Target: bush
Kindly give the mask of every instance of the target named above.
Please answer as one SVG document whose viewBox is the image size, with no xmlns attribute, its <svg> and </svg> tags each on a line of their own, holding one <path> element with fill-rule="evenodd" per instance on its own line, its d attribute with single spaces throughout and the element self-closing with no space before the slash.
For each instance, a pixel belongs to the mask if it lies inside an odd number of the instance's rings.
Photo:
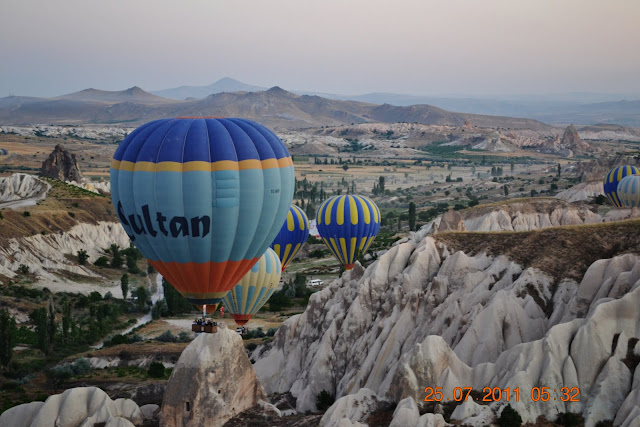
<svg viewBox="0 0 640 427">
<path fill-rule="evenodd" d="M 518 412 L 514 409 L 513 409 L 509 403 L 502 411 L 501 415 L 498 419 L 498 425 L 501 427 L 520 427 L 522 423 L 522 419 Z"/>
<path fill-rule="evenodd" d="M 277 328 L 269 328 L 266 334 L 266 336 L 270 336 L 268 337 L 274 336 L 277 331 Z"/>
<path fill-rule="evenodd" d="M 84 375 L 89 374 L 92 370 L 91 366 L 87 359 L 85 358 L 78 358 L 71 364 L 71 368 L 73 372 L 74 375 Z"/>
<path fill-rule="evenodd" d="M 29 274 L 30 270 L 30 269 L 27 265 L 21 264 L 20 265 L 18 269 L 18 273 L 24 275 Z"/>
<path fill-rule="evenodd" d="M 102 296 L 99 292 L 95 291 L 94 291 L 89 294 L 89 301 L 92 302 L 97 302 L 101 301 L 103 297 Z"/>
<path fill-rule="evenodd" d="M 82 249 L 77 252 L 77 256 L 78 262 L 80 265 L 85 265 L 89 257 L 87 253 L 84 249 Z"/>
<path fill-rule="evenodd" d="M 326 390 L 322 390 L 316 397 L 316 406 L 318 410 L 322 411 L 326 411 L 335 401 L 335 397 Z"/>
<path fill-rule="evenodd" d="M 165 369 L 163 364 L 159 362 L 152 362 L 149 367 L 147 373 L 150 377 L 155 378 L 162 378 L 165 374 Z"/>
<path fill-rule="evenodd" d="M 257 344 L 255 343 L 250 343 L 248 344 L 247 344 L 246 348 L 248 351 L 252 351 L 256 349 L 257 348 Z"/>
<path fill-rule="evenodd" d="M 23 214 L 24 217 L 28 217 L 30 216 L 30 212 L 28 211 L 24 211 Z"/>
<path fill-rule="evenodd" d="M 181 331 L 178 336 L 177 340 L 179 341 L 177 342 L 190 342 L 192 339 L 191 335 L 187 332 L 185 331 Z"/>
<path fill-rule="evenodd" d="M 109 262 L 108 258 L 105 256 L 100 256 L 94 263 L 94 265 L 101 268 L 106 267 L 108 266 Z"/>
<path fill-rule="evenodd" d="M 559 413 L 554 423 L 562 425 L 566 427 L 572 427 L 584 425 L 584 421 L 583 417 L 579 414 L 573 413 Z"/>
<path fill-rule="evenodd" d="M 175 336 L 170 332 L 172 331 L 167 330 L 156 338 L 157 341 L 166 342 L 176 342 L 177 340 Z"/>
</svg>

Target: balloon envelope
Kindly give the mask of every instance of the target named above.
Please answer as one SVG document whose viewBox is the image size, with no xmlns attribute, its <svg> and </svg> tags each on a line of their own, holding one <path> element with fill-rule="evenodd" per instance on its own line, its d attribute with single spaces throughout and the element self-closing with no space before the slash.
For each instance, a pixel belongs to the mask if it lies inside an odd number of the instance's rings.
<svg viewBox="0 0 640 427">
<path fill-rule="evenodd" d="M 309 234 L 309 221 L 304 211 L 299 207 L 295 205 L 291 205 L 285 221 L 280 231 L 273 242 L 270 247 L 272 248 L 280 259 L 282 264 L 282 271 L 284 271 L 289 263 L 295 256 L 306 242 Z"/>
<path fill-rule="evenodd" d="M 322 203 L 317 212 L 316 218 L 318 231 L 321 237 L 337 259 L 343 264 L 347 270 L 352 268 L 359 254 L 365 254 L 378 232 L 381 219 L 379 209 L 373 201 L 364 196 L 343 195 L 333 197 Z"/>
<path fill-rule="evenodd" d="M 154 121 L 138 127 L 118 146 L 111 164 L 111 186 L 113 205 L 124 228 L 133 242 L 154 267 L 194 305 L 215 304 L 246 274 L 273 241 L 284 221 L 293 196 L 294 170 L 289 152 L 277 136 L 265 127 L 245 119 L 175 118 Z"/>
<path fill-rule="evenodd" d="M 628 175 L 618 182 L 617 193 L 618 198 L 625 207 L 631 208 L 636 207 L 636 208 L 640 207 L 640 175 Z"/>
<path fill-rule="evenodd" d="M 237 285 L 227 293 L 223 300 L 224 305 L 238 325 L 242 326 L 248 322 L 258 310 L 262 307 L 275 291 L 278 285 L 281 275 L 281 264 L 280 260 L 274 251 L 269 247 L 266 252 Z"/>
<path fill-rule="evenodd" d="M 622 204 L 619 199 L 617 192 L 619 182 L 627 175 L 640 175 L 640 169 L 633 166 L 619 166 L 609 171 L 605 176 L 603 182 L 604 193 L 609 200 L 617 207 L 622 207 Z"/>
</svg>

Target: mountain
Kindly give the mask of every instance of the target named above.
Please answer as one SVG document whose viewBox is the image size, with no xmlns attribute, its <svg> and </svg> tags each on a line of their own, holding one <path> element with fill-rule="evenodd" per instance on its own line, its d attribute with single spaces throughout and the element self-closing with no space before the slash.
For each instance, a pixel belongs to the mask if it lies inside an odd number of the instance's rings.
<svg viewBox="0 0 640 427">
<path fill-rule="evenodd" d="M 169 99 L 158 96 L 145 91 L 137 86 L 135 86 L 128 89 L 120 91 L 108 91 L 95 89 L 91 88 L 69 94 L 63 95 L 53 99 L 64 100 L 94 102 L 101 102 L 112 103 L 129 102 L 143 104 L 168 103 L 173 101 Z"/>
<path fill-rule="evenodd" d="M 226 92 L 254 92 L 263 91 L 268 88 L 246 84 L 231 78 L 225 77 L 207 86 L 184 86 L 154 91 L 152 93 L 159 96 L 172 99 L 181 100 L 185 100 L 189 98 L 194 98 L 199 99 L 214 94 Z"/>
<path fill-rule="evenodd" d="M 303 128 L 341 125 L 355 123 L 388 122 L 400 122 L 460 126 L 466 123 L 483 127 L 495 127 L 517 129 L 546 129 L 550 126 L 534 120 L 455 113 L 428 105 L 418 105 L 402 107 L 387 104 L 377 105 L 354 101 L 333 100 L 317 96 L 297 95 L 276 86 L 266 91 L 254 92 L 227 92 L 210 95 L 202 99 L 186 101 L 156 101 L 153 95 L 136 88 L 114 93 L 90 89 L 58 98 L 0 99 L 0 124 L 28 124 L 39 123 L 62 124 L 117 124 L 138 125 L 154 119 L 169 117 L 200 116 L 242 117 L 252 119 L 271 127 L 286 128 Z"/>
</svg>

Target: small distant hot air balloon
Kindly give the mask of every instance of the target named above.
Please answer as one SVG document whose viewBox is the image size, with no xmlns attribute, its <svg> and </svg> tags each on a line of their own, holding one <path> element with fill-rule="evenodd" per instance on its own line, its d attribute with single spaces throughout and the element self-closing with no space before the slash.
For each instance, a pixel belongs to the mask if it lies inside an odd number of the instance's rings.
<svg viewBox="0 0 640 427">
<path fill-rule="evenodd" d="M 274 251 L 269 247 L 266 252 L 236 286 L 227 293 L 223 300 L 224 305 L 235 321 L 240 326 L 246 324 L 253 316 L 266 302 L 276 290 L 281 276 L 281 264 L 280 260 Z"/>
<path fill-rule="evenodd" d="M 618 198 L 623 206 L 630 208 L 640 208 L 640 175 L 628 175 L 618 182 L 617 193 Z"/>
<path fill-rule="evenodd" d="M 619 182 L 626 176 L 631 175 L 640 175 L 640 169 L 633 166 L 619 166 L 609 171 L 605 176 L 603 182 L 604 192 L 608 199 L 617 207 L 623 207 L 619 199 L 617 192 Z"/>
<path fill-rule="evenodd" d="M 304 211 L 299 207 L 295 205 L 291 205 L 285 221 L 280 231 L 273 242 L 270 247 L 272 248 L 280 259 L 282 264 L 282 271 L 284 271 L 289 263 L 295 256 L 306 242 L 309 234 L 309 221 Z"/>
<path fill-rule="evenodd" d="M 139 127 L 126 137 L 115 152 L 111 165 L 111 192 L 114 208 L 127 234 L 153 267 L 194 305 L 216 304 L 254 265 L 273 241 L 283 224 L 293 197 L 294 171 L 290 154 L 280 139 L 267 128 L 250 120 L 229 118 L 172 118 L 153 121 Z"/>
<path fill-rule="evenodd" d="M 333 197 L 322 203 L 317 212 L 316 218 L 318 231 L 321 237 L 337 259 L 344 265 L 346 270 L 352 269 L 358 256 L 365 253 L 373 241 L 379 230 L 381 218 L 379 209 L 374 202 L 365 196 L 347 195 Z"/>
</svg>

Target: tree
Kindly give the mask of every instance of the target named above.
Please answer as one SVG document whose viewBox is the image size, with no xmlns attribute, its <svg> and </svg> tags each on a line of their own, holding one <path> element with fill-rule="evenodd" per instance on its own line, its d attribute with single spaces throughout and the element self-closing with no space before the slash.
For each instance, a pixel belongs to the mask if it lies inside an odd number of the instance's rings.
<svg viewBox="0 0 640 427">
<path fill-rule="evenodd" d="M 125 273 L 121 276 L 120 283 L 123 296 L 123 299 L 126 299 L 128 293 L 129 287 L 129 277 L 127 273 Z"/>
<path fill-rule="evenodd" d="M 512 174 L 514 171 L 514 165 L 513 160 L 510 164 L 510 170 Z"/>
<path fill-rule="evenodd" d="M 295 288 L 294 294 L 296 298 L 301 298 L 305 296 L 306 294 L 306 283 L 307 279 L 306 275 L 296 272 L 296 274 L 294 280 L 294 284 Z"/>
<path fill-rule="evenodd" d="M 114 268 L 120 268 L 123 262 L 122 255 L 119 246 L 116 244 L 111 244 L 109 250 L 113 257 L 111 261 L 111 267 Z"/>
<path fill-rule="evenodd" d="M 501 415 L 498 419 L 498 425 L 501 427 L 517 427 L 521 426 L 522 422 L 522 418 L 516 410 L 512 408 L 509 403 L 502 411 Z"/>
<path fill-rule="evenodd" d="M 94 265 L 101 268 L 106 267 L 107 267 L 109 262 L 107 257 L 103 256 L 100 256 L 94 263 Z"/>
<path fill-rule="evenodd" d="M 77 252 L 77 256 L 78 262 L 80 265 L 86 265 L 87 261 L 89 257 L 87 253 L 84 249 L 82 249 Z"/>
<path fill-rule="evenodd" d="M 398 217 L 397 226 L 397 230 L 400 231 L 401 229 L 401 219 L 402 218 Z"/>
<path fill-rule="evenodd" d="M 284 289 L 274 293 L 271 297 L 268 302 L 269 307 L 269 311 L 275 312 L 280 311 L 291 306 L 292 304 L 291 299 L 285 294 Z"/>
<path fill-rule="evenodd" d="M 385 180 L 384 176 L 380 176 L 379 179 L 378 188 L 378 190 L 382 195 L 385 191 Z"/>
<path fill-rule="evenodd" d="M 73 329 L 72 326 L 73 321 L 71 311 L 71 305 L 67 298 L 65 297 L 62 302 L 62 332 L 63 340 L 66 341 L 69 337 L 71 330 Z"/>
<path fill-rule="evenodd" d="M 322 390 L 316 397 L 316 406 L 319 411 L 326 411 L 335 401 L 334 396 L 326 390 Z"/>
<path fill-rule="evenodd" d="M 165 373 L 165 369 L 163 363 L 153 361 L 150 365 L 147 372 L 148 375 L 153 378 L 161 378 L 163 377 Z"/>
<path fill-rule="evenodd" d="M 28 266 L 24 264 L 20 264 L 18 269 L 18 273 L 22 275 L 26 275 L 29 274 L 30 270 L 29 266 Z"/>
<path fill-rule="evenodd" d="M 49 302 L 49 307 L 47 321 L 47 331 L 49 343 L 53 343 L 55 338 L 56 328 L 57 330 L 55 319 L 55 312 L 52 299 Z"/>
<path fill-rule="evenodd" d="M 141 286 L 136 289 L 135 293 L 136 299 L 137 297 L 136 304 L 137 306 L 140 311 L 143 311 L 149 296 L 147 290 L 142 286 Z"/>
<path fill-rule="evenodd" d="M 350 168 L 349 167 L 345 162 L 342 167 L 344 171 L 346 171 Z"/>
<path fill-rule="evenodd" d="M 506 185 L 503 186 L 505 196 L 508 196 L 509 192 L 508 190 L 508 186 Z"/>
<path fill-rule="evenodd" d="M 557 165 L 557 176 L 560 177 L 561 175 L 561 166 L 559 162 Z"/>
<path fill-rule="evenodd" d="M 416 221 L 416 206 L 414 202 L 409 203 L 409 218 L 408 216 L 409 227 L 410 231 L 415 231 Z"/>
<path fill-rule="evenodd" d="M 50 343 L 47 330 L 48 322 L 47 310 L 43 307 L 42 307 L 33 311 L 30 316 L 31 321 L 35 324 L 35 330 L 37 342 L 37 347 L 46 355 L 49 351 Z"/>
<path fill-rule="evenodd" d="M 3 308 L 0 312 L 0 364 L 4 367 L 8 366 L 12 358 L 12 352 L 15 345 L 17 332 L 15 318 L 11 316 L 6 308 Z"/>
</svg>

